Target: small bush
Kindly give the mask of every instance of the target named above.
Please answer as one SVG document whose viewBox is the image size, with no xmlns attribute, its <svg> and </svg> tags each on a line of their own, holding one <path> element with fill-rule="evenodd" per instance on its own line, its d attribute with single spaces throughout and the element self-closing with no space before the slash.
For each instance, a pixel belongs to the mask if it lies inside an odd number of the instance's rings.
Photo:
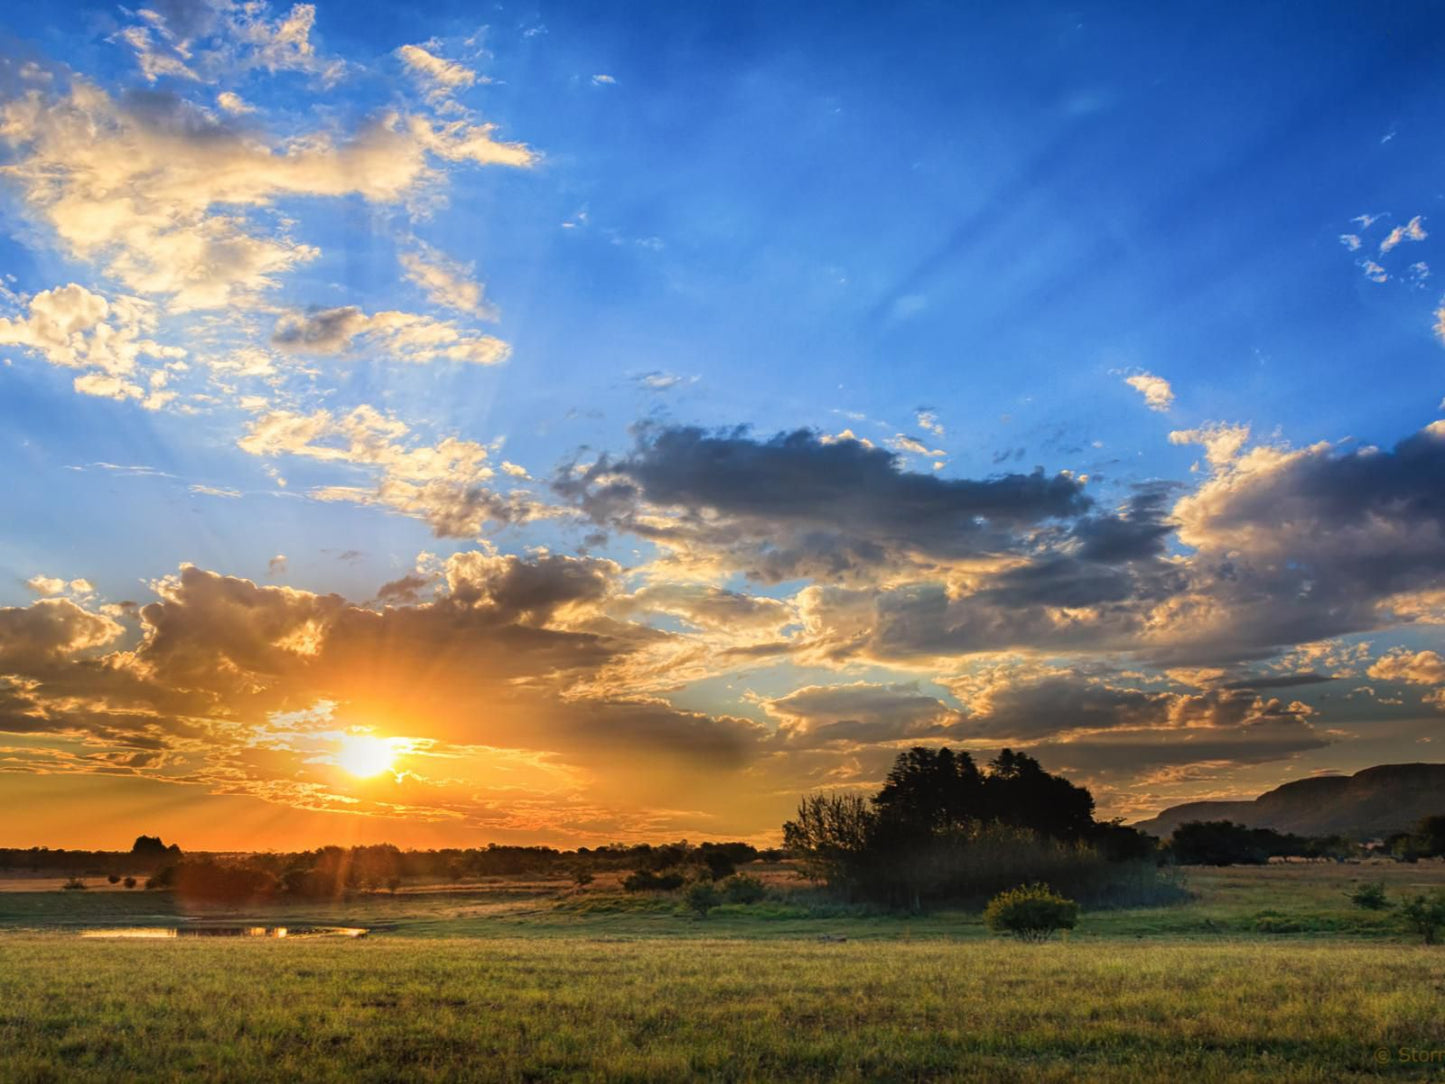
<svg viewBox="0 0 1445 1084">
<path fill-rule="evenodd" d="M 737 874 L 722 882 L 723 896 L 728 903 L 753 904 L 765 899 L 767 892 L 766 885 L 757 878 L 744 874 Z"/>
<path fill-rule="evenodd" d="M 650 892 L 672 891 L 681 887 L 685 878 L 677 872 L 657 873 L 647 870 L 638 870 L 626 877 L 622 884 L 625 892 Z"/>
<path fill-rule="evenodd" d="M 594 878 L 593 874 L 586 870 L 578 870 L 574 873 L 573 882 L 580 888 L 585 887 L 593 882 Z"/>
<path fill-rule="evenodd" d="M 83 880 L 77 877 L 71 877 L 63 885 L 63 890 L 84 890 L 88 887 Z"/>
<path fill-rule="evenodd" d="M 124 888 L 128 889 L 134 889 L 137 884 L 137 879 L 133 876 L 126 876 L 123 881 Z"/>
<path fill-rule="evenodd" d="M 1445 891 L 1437 890 L 1428 896 L 1422 894 L 1412 897 L 1403 904 L 1400 912 L 1408 930 L 1421 935 L 1424 944 L 1435 944 L 1441 926 L 1445 926 Z"/>
<path fill-rule="evenodd" d="M 107 876 L 108 883 L 112 885 L 120 883 L 121 879 L 120 874 L 112 873 Z"/>
<path fill-rule="evenodd" d="M 685 895 L 685 902 L 688 908 L 700 918 L 706 918 L 709 911 L 721 902 L 721 896 L 712 880 L 697 880 L 690 885 Z"/>
<path fill-rule="evenodd" d="M 1359 908 L 1372 911 L 1380 911 L 1388 908 L 1390 904 L 1386 896 L 1383 882 L 1368 882 L 1358 886 L 1349 896 L 1352 903 Z"/>
<path fill-rule="evenodd" d="M 984 912 L 985 922 L 989 929 L 997 933 L 1007 933 L 1021 940 L 1036 942 L 1048 940 L 1059 930 L 1069 930 L 1075 928 L 1079 909 L 1078 904 L 1057 894 L 1045 884 L 1038 883 L 1012 888 L 997 895 L 989 902 Z"/>
</svg>

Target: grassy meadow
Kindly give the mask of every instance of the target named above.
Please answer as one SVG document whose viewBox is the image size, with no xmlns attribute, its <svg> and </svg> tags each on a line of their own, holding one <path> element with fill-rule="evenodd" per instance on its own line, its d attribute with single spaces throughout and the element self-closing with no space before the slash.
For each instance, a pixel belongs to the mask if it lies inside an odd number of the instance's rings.
<svg viewBox="0 0 1445 1084">
<path fill-rule="evenodd" d="M 560 882 L 504 882 L 419 887 L 324 905 L 269 907 L 264 914 L 188 908 L 157 892 L 0 891 L 0 1080 L 379 1080 L 712 1079 L 1243 1080 L 1445 1079 L 1445 947 L 1417 945 L 1399 931 L 1391 914 L 1359 911 L 1344 896 L 1360 880 L 1384 880 L 1392 897 L 1445 883 L 1445 864 L 1294 865 L 1190 871 L 1191 901 L 1171 908 L 1086 912 L 1068 940 L 1029 946 L 988 936 L 977 914 L 944 912 L 907 919 L 827 904 L 779 879 L 773 899 L 721 909 L 702 921 L 679 912 L 675 899 L 627 896 L 604 882 L 581 891 Z M 374 932 L 363 940 L 271 939 L 85 940 L 78 930 L 230 918 L 285 924 L 366 925 Z"/>
</svg>

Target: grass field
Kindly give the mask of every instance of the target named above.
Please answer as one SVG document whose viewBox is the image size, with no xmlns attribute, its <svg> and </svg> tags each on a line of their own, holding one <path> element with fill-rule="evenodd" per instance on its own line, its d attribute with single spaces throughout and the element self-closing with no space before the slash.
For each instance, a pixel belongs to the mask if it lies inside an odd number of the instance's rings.
<svg viewBox="0 0 1445 1084">
<path fill-rule="evenodd" d="M 976 915 L 947 913 L 907 919 L 819 907 L 804 894 L 695 920 L 676 913 L 673 903 L 550 884 L 486 884 L 354 899 L 327 906 L 269 908 L 257 921 L 373 926 L 366 940 L 81 940 L 77 928 L 237 917 L 224 908 L 197 912 L 157 893 L 0 892 L 0 1014 L 0 1081 L 126 1080 L 678 1079 L 1276 1080 L 1445 1079 L 1445 948 L 1411 944 L 1388 916 L 1356 910 L 1344 897 L 1353 882 L 1381 879 L 1393 896 L 1445 883 L 1445 865 L 1414 866 L 1276 866 L 1191 873 L 1192 902 L 1173 908 L 1086 913 L 1070 940 L 1029 946 L 988 938 Z"/>
</svg>

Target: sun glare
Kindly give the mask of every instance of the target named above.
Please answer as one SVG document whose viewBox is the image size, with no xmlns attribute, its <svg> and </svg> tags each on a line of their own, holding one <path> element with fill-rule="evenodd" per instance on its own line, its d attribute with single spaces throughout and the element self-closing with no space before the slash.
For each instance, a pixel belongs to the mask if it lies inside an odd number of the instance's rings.
<svg viewBox="0 0 1445 1084">
<path fill-rule="evenodd" d="M 336 758 L 336 763 L 345 771 L 359 778 L 368 778 L 392 770 L 398 751 L 394 741 L 367 735 L 348 735 L 343 737 Z"/>
</svg>

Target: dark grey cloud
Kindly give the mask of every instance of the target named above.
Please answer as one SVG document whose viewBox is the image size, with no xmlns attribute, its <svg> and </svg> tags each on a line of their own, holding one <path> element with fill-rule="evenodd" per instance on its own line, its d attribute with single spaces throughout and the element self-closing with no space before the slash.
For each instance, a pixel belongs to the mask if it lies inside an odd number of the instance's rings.
<svg viewBox="0 0 1445 1084">
<path fill-rule="evenodd" d="M 744 429 L 709 431 L 694 427 L 642 427 L 635 448 L 625 457 L 602 456 L 586 472 L 560 474 L 553 488 L 580 506 L 598 525 L 623 529 L 655 540 L 724 551 L 753 577 L 774 582 L 799 576 L 838 578 L 915 558 L 940 562 L 985 553 L 1018 551 L 1022 532 L 1083 513 L 1091 505 L 1079 479 L 1063 474 L 1006 474 L 984 479 L 949 479 L 905 470 L 896 454 L 854 439 L 827 439 L 807 429 L 759 439 Z M 663 526 L 643 514 L 660 509 L 675 513 Z"/>
</svg>

